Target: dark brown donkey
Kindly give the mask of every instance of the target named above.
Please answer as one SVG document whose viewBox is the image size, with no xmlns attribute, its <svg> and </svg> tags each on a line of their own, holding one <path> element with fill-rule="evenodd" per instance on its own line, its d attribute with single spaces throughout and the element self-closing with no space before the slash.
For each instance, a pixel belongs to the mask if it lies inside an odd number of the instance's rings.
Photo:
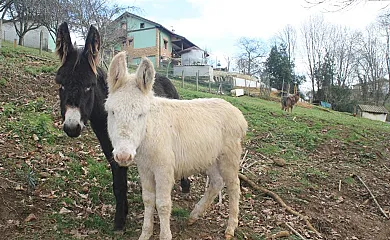
<svg viewBox="0 0 390 240">
<path fill-rule="evenodd" d="M 79 137 L 84 126 L 89 120 L 92 128 L 100 143 L 102 149 L 111 167 L 113 179 L 113 189 L 116 201 L 116 210 L 114 222 L 114 230 L 123 230 L 128 211 L 127 192 L 127 168 L 119 166 L 113 159 L 112 152 L 113 148 L 107 132 L 107 114 L 104 108 L 104 103 L 108 94 L 106 82 L 106 73 L 98 66 L 98 59 L 101 42 L 99 33 L 95 27 L 91 26 L 88 33 L 84 49 L 78 49 L 72 45 L 67 23 L 62 23 L 58 28 L 56 44 L 56 52 L 62 62 L 55 79 L 60 86 L 59 90 L 61 114 L 63 119 L 63 129 L 69 137 Z M 156 95 L 165 97 L 178 99 L 179 96 L 175 88 L 169 79 L 165 77 L 156 75 L 154 90 Z M 181 183 L 183 192 L 189 192 L 189 179 L 182 179 Z"/>
<path fill-rule="evenodd" d="M 297 93 L 293 95 L 283 96 L 281 100 L 282 108 L 282 110 L 287 111 L 290 109 L 290 112 L 292 112 L 293 107 L 299 100 L 299 94 L 297 91 Z"/>
</svg>

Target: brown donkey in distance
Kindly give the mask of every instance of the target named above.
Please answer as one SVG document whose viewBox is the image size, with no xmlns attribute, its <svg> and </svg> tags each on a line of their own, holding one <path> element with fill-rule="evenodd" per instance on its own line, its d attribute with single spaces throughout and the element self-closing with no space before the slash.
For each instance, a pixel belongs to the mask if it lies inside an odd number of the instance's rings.
<svg viewBox="0 0 390 240">
<path fill-rule="evenodd" d="M 281 100 L 282 108 L 282 110 L 287 111 L 288 111 L 289 108 L 291 113 L 293 108 L 293 107 L 299 100 L 299 94 L 297 91 L 297 93 L 293 95 L 283 96 Z"/>
</svg>

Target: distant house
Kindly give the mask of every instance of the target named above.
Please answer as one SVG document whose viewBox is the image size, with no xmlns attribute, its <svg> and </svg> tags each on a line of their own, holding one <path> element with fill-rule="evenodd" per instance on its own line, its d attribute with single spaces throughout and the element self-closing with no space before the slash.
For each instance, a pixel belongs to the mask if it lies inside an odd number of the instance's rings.
<svg viewBox="0 0 390 240">
<path fill-rule="evenodd" d="M 214 69 L 214 80 L 217 82 L 225 81 L 229 81 L 232 84 L 233 88 L 261 88 L 259 87 L 265 88 L 266 84 L 262 82 L 257 78 L 256 77 L 244 74 L 233 72 L 222 71 Z"/>
<path fill-rule="evenodd" d="M 208 63 L 207 62 L 206 58 L 209 56 L 208 53 L 201 49 L 195 46 L 188 48 L 183 50 L 178 53 L 179 54 L 181 55 L 181 65 L 185 66 L 192 65 L 205 65 Z"/>
<path fill-rule="evenodd" d="M 23 40 L 23 46 L 34 48 L 39 48 L 40 46 L 40 33 L 42 30 L 43 36 L 43 50 L 48 51 L 55 51 L 55 43 L 53 39 L 51 37 L 49 32 L 47 28 L 42 26 L 34 30 L 32 30 L 26 33 Z M 19 37 L 16 32 L 14 25 L 12 22 L 6 22 L 8 23 L 3 23 L 2 27 L 2 31 L 1 33 L 2 35 L 4 40 L 13 42 L 16 39 L 18 42 Z"/>
<path fill-rule="evenodd" d="M 125 12 L 115 20 L 118 24 L 118 28 L 122 30 L 121 45 L 118 50 L 125 50 L 128 52 L 130 64 L 137 65 L 140 61 L 141 57 L 146 56 L 153 62 L 156 67 L 159 67 L 161 63 L 170 61 L 176 64 L 180 64 L 181 61 L 180 56 L 182 51 L 197 46 L 184 37 L 179 35 L 157 23 L 128 12 Z"/>
<path fill-rule="evenodd" d="M 385 122 L 389 113 L 387 109 L 386 108 L 382 106 L 362 105 L 358 105 L 357 108 L 357 116 L 358 116 L 374 120 L 377 120 Z"/>
</svg>

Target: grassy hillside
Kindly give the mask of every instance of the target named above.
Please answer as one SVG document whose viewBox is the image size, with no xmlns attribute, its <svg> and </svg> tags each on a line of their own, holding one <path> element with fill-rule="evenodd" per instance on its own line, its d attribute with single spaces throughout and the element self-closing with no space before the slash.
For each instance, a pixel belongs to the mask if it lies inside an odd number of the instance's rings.
<svg viewBox="0 0 390 240">
<path fill-rule="evenodd" d="M 131 207 L 127 221 L 127 230 L 123 236 L 115 236 L 112 230 L 114 207 L 110 169 L 93 134 L 89 127 L 78 139 L 70 139 L 62 132 L 57 88 L 53 78 L 60 63 L 52 53 L 38 54 L 37 50 L 20 47 L 14 48 L 6 42 L 0 52 L 0 181 L 0 235 L 6 239 L 110 239 L 137 239 L 140 233 L 143 207 L 136 167 L 131 167 L 128 182 L 129 187 L 128 200 Z M 282 112 L 279 103 L 256 98 L 221 96 L 242 110 L 249 124 L 249 129 L 245 143 L 241 172 L 260 185 L 269 189 L 280 195 L 289 206 L 307 216 L 315 227 L 325 239 L 386 239 L 390 234 L 388 222 L 375 205 L 364 187 L 353 175 L 359 175 L 370 188 L 385 212 L 390 213 L 389 181 L 390 167 L 390 124 L 354 117 L 348 114 L 325 110 L 317 107 L 308 108 L 296 107 L 293 113 Z M 288 223 L 304 236 L 316 239 L 315 235 L 307 229 L 304 222 L 287 212 L 272 199 L 242 183 L 241 211 L 237 239 L 265 239 L 275 233 L 288 229 L 284 223 Z M 214 204 L 194 226 L 186 226 L 187 217 L 204 190 L 205 178 L 202 174 L 193 177 L 193 186 L 189 196 L 181 195 L 177 184 L 173 191 L 172 231 L 175 239 L 221 239 L 226 225 L 228 199 L 225 195 L 221 204 Z M 187 84 L 181 89 L 181 80 L 173 80 L 183 100 L 201 97 L 222 97 L 202 92 L 193 91 L 194 86 Z M 158 239 L 158 224 L 156 224 L 154 239 Z M 287 239 L 300 239 L 292 233 Z"/>
</svg>

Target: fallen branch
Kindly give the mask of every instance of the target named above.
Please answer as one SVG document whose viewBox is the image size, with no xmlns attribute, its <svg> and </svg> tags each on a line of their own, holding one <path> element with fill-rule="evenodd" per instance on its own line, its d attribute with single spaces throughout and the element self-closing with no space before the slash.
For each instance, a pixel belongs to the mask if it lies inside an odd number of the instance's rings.
<svg viewBox="0 0 390 240">
<path fill-rule="evenodd" d="M 240 167 L 246 159 L 246 158 L 248 151 L 247 149 L 241 161 L 240 162 Z"/>
<path fill-rule="evenodd" d="M 388 219 L 390 219 L 389 215 L 388 217 L 387 215 L 381 207 L 375 197 L 371 191 L 362 179 L 357 175 L 353 175 L 353 177 L 355 177 L 362 183 L 369 193 L 377 206 L 383 215 Z"/>
<path fill-rule="evenodd" d="M 290 213 L 301 218 L 303 220 L 304 220 L 308 228 L 315 233 L 320 237 L 320 233 L 315 229 L 309 221 L 307 216 L 305 216 L 298 212 L 294 210 L 290 207 L 275 193 L 269 190 L 258 185 L 244 175 L 240 173 L 239 174 L 239 179 L 247 183 L 253 188 L 266 194 L 266 195 L 270 196 L 276 201 Z"/>
<path fill-rule="evenodd" d="M 286 222 L 285 224 L 292 232 L 303 240 L 306 240 L 306 238 L 304 237 L 297 231 L 291 226 Z"/>
<path fill-rule="evenodd" d="M 274 234 L 269 237 L 265 238 L 268 240 L 268 239 L 272 239 L 272 240 L 284 237 L 289 237 L 290 235 L 291 234 L 287 231 L 281 231 L 279 232 Z"/>
<path fill-rule="evenodd" d="M 14 184 L 18 184 L 18 183 L 12 180 L 2 177 L 0 177 L 0 179 L 7 181 Z"/>
<path fill-rule="evenodd" d="M 54 62 L 54 60 L 47 58 L 40 57 L 27 54 L 25 54 L 25 56 L 36 60 L 45 61 Z"/>
</svg>

